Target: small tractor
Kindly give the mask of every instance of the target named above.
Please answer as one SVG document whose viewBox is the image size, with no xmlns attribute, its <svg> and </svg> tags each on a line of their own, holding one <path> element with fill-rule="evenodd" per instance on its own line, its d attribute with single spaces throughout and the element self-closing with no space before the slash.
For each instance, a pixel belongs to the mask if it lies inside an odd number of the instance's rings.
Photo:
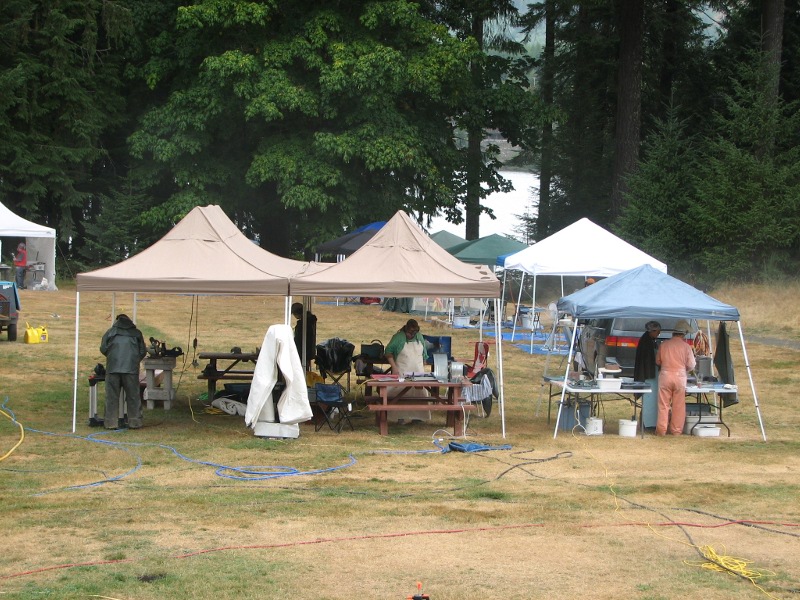
<svg viewBox="0 0 800 600">
<path fill-rule="evenodd" d="M 20 307 L 20 301 L 16 283 L 7 281 L 0 281 L 0 332 L 7 330 L 8 341 L 12 342 L 17 340 L 17 330 Z"/>
</svg>

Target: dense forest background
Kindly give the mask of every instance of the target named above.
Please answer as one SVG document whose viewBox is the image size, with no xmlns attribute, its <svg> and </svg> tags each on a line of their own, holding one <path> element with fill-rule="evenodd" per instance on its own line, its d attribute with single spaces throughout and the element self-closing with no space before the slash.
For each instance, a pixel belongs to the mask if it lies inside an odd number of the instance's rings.
<svg viewBox="0 0 800 600">
<path fill-rule="evenodd" d="M 195 205 L 219 204 L 241 229 L 266 249 L 285 256 L 306 257 L 317 244 L 350 228 L 406 210 L 423 223 L 438 212 L 466 225 L 467 238 L 478 238 L 482 197 L 509 186 L 498 170 L 516 166 L 537 172 L 536 213 L 521 216 L 525 239 L 538 240 L 585 216 L 669 264 L 671 272 L 692 280 L 755 280 L 796 273 L 800 264 L 800 112 L 800 0 L 722 1 L 649 0 L 512 2 L 505 0 L 317 0 L 303 3 L 290 0 L 4 0 L 0 6 L 0 201 L 17 214 L 57 229 L 61 273 L 73 273 L 118 261 L 152 244 Z M 498 135 L 522 150 L 512 164 L 504 164 L 494 140 Z"/>
</svg>

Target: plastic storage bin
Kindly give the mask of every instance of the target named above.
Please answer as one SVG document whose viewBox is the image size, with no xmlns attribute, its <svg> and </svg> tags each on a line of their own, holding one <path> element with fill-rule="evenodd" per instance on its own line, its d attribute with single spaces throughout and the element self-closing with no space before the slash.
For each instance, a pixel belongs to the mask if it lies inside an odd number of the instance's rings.
<svg viewBox="0 0 800 600">
<path fill-rule="evenodd" d="M 563 407 L 559 424 L 559 429 L 563 431 L 571 431 L 578 423 L 585 428 L 586 422 L 590 415 L 591 406 L 589 401 L 585 401 L 565 400 L 566 403 Z M 577 405 L 578 420 L 576 420 L 576 403 Z"/>
</svg>

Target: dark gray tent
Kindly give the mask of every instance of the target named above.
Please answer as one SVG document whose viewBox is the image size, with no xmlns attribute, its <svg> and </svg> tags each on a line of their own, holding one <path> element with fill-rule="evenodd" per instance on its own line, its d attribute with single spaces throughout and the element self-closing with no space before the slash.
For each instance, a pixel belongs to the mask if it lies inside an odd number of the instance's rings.
<svg viewBox="0 0 800 600">
<path fill-rule="evenodd" d="M 715 321 L 731 321 L 737 323 L 745 362 L 763 439 L 767 441 L 741 326 L 739 310 L 732 306 L 724 303 L 671 276 L 646 264 L 639 267 L 609 277 L 560 299 L 557 304 L 559 312 L 566 313 L 577 319 L 627 317 L 656 319 L 664 317 L 682 318 Z M 578 331 L 575 327 L 568 362 L 571 362 L 575 336 Z"/>
</svg>

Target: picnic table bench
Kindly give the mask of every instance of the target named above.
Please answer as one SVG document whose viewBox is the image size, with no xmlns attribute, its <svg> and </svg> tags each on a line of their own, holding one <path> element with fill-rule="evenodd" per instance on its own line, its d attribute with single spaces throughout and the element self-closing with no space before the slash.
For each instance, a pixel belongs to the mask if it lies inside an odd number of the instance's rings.
<svg viewBox="0 0 800 600">
<path fill-rule="evenodd" d="M 222 380 L 241 381 L 252 381 L 255 365 L 258 355 L 254 353 L 232 353 L 202 352 L 197 355 L 202 360 L 209 361 L 197 379 L 208 381 L 208 401 L 214 400 L 217 382 Z M 234 369 L 238 364 L 252 362 L 254 369 Z M 218 361 L 230 362 L 227 366 L 219 365 L 222 369 L 218 368 Z"/>
</svg>

